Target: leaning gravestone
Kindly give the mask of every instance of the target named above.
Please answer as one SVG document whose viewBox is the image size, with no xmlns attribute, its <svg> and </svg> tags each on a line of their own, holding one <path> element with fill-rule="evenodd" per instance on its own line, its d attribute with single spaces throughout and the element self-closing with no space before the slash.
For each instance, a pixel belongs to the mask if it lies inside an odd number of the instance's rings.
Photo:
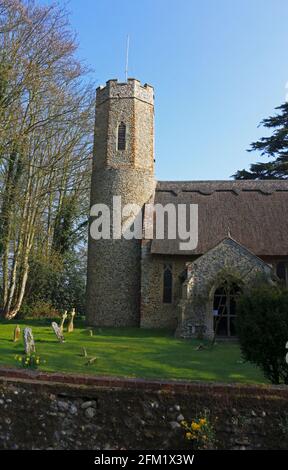
<svg viewBox="0 0 288 470">
<path fill-rule="evenodd" d="M 52 322 L 52 324 L 51 325 L 54 332 L 59 342 L 63 343 L 65 341 L 61 329 L 56 322 Z"/>
<path fill-rule="evenodd" d="M 13 342 L 17 342 L 20 338 L 21 330 L 19 326 L 20 325 L 17 325 L 14 330 L 13 338 Z"/>
<path fill-rule="evenodd" d="M 23 332 L 23 336 L 25 353 L 27 355 L 31 355 L 31 354 L 36 352 L 34 340 L 32 330 L 31 328 L 26 327 Z"/>
</svg>

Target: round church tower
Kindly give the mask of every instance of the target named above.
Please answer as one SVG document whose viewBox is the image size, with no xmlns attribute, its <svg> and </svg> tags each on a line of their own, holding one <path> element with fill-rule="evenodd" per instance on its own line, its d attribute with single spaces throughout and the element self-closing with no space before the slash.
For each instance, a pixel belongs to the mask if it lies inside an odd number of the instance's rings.
<svg viewBox="0 0 288 470">
<path fill-rule="evenodd" d="M 113 202 L 121 196 L 121 205 L 136 204 L 142 208 L 152 195 L 155 187 L 154 172 L 154 89 L 146 83 L 143 87 L 138 80 L 129 79 L 124 83 L 119 83 L 115 80 L 109 80 L 104 87 L 97 88 L 95 133 L 91 195 L 91 210 L 88 253 L 87 296 L 86 316 L 88 324 L 96 326 L 139 326 L 140 316 L 140 267 L 141 239 L 125 239 L 122 234 L 113 237 Z M 110 210 L 110 239 L 94 239 L 92 227 L 95 214 L 92 207 L 96 204 L 105 204 Z"/>
</svg>

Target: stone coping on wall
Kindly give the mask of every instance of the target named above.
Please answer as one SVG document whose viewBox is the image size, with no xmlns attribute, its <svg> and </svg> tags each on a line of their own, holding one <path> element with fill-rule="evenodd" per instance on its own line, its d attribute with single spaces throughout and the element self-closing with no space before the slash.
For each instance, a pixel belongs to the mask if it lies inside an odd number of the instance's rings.
<svg viewBox="0 0 288 470">
<path fill-rule="evenodd" d="M 226 383 L 193 381 L 171 380 L 153 380 L 138 378 L 112 377 L 104 376 L 96 376 L 80 374 L 60 373 L 52 373 L 35 370 L 24 370 L 15 368 L 3 367 L 0 367 L 0 381 L 6 380 L 13 381 L 20 381 L 57 384 L 61 384 L 79 386 L 83 386 L 91 388 L 124 389 L 150 391 L 164 391 L 178 393 L 201 392 L 201 390 L 209 391 L 217 394 L 223 391 L 242 395 L 242 394 L 259 397 L 264 396 L 269 396 L 280 397 L 288 400 L 288 386 L 283 385 L 279 386 L 262 384 L 256 385 L 236 383 Z"/>
</svg>

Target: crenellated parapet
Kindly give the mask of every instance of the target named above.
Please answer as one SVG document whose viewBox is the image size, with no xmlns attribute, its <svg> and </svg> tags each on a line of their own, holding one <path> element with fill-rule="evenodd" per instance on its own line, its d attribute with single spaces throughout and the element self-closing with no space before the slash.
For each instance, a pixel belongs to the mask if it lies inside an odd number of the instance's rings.
<svg viewBox="0 0 288 470">
<path fill-rule="evenodd" d="M 120 82 L 116 79 L 112 79 L 106 82 L 106 86 L 101 86 L 97 88 L 97 94 L 96 105 L 98 106 L 109 99 L 129 98 L 133 98 L 138 99 L 153 106 L 154 102 L 154 91 L 153 87 L 147 84 L 142 85 L 140 81 L 134 78 L 130 78 L 125 82 Z"/>
</svg>

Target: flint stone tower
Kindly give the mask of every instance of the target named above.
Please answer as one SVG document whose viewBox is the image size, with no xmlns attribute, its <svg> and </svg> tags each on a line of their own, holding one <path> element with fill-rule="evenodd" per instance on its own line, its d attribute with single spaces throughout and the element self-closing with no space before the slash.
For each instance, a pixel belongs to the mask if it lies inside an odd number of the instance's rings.
<svg viewBox="0 0 288 470">
<path fill-rule="evenodd" d="M 152 195 L 155 187 L 154 170 L 154 92 L 152 87 L 146 84 L 142 86 L 138 80 L 130 79 L 124 83 L 120 83 L 116 80 L 109 80 L 104 87 L 98 87 L 96 97 L 96 115 L 91 195 L 91 207 L 95 204 L 106 204 L 110 209 L 112 221 L 112 206 L 113 196 L 122 196 L 122 205 L 137 204 L 142 208 Z M 141 240 L 111 239 L 93 240 L 89 231 L 86 316 L 88 324 L 98 326 L 139 326 L 140 318 Z M 94 218 L 90 217 L 90 228 Z"/>
</svg>

